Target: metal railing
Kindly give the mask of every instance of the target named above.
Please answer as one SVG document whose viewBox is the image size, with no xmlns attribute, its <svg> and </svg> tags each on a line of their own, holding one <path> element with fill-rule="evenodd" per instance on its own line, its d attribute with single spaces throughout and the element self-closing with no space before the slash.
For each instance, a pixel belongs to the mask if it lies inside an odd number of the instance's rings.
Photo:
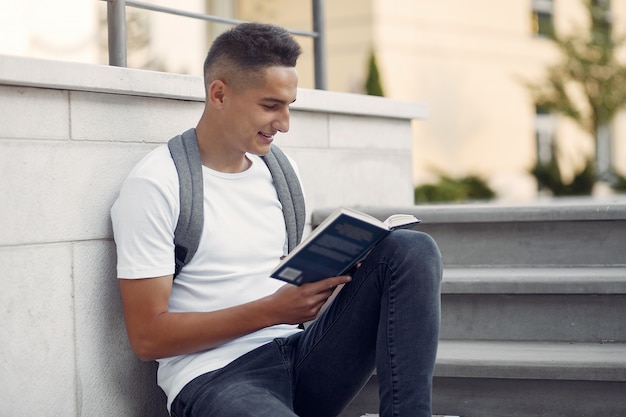
<svg viewBox="0 0 626 417">
<path fill-rule="evenodd" d="M 126 28 L 126 7 L 131 7 L 165 13 L 219 23 L 235 25 L 246 22 L 241 20 L 220 17 L 211 15 L 189 12 L 155 5 L 132 0 L 105 0 L 107 4 L 108 43 L 109 57 L 109 65 L 127 67 Z M 324 0 L 312 0 L 313 31 L 304 31 L 287 29 L 290 34 L 313 38 L 314 54 L 314 69 L 315 89 L 327 90 L 326 79 L 326 59 L 324 13 Z"/>
</svg>

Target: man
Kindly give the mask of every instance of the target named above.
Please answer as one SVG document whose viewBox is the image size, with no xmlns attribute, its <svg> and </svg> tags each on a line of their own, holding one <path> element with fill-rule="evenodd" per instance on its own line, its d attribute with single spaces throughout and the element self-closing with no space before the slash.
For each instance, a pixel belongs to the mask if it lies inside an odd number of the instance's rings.
<svg viewBox="0 0 626 417">
<path fill-rule="evenodd" d="M 205 226 L 197 253 L 174 280 L 174 234 L 179 210 L 177 173 L 167 146 L 157 148 L 132 169 L 111 212 L 118 253 L 118 272 L 128 335 L 134 350 L 142 360 L 159 360 L 158 383 L 166 393 L 171 416 L 338 416 L 377 368 L 381 389 L 381 416 L 430 416 L 431 384 L 438 337 L 441 258 L 435 243 L 425 234 L 412 231 L 394 231 L 370 255 L 352 276 L 333 277 L 298 287 L 269 278 L 269 272 L 286 252 L 285 222 L 270 173 L 260 157 L 268 153 L 275 134 L 289 130 L 289 107 L 296 99 L 298 77 L 294 67 L 301 48 L 285 30 L 271 25 L 242 24 L 216 38 L 205 61 L 206 107 L 195 129 L 203 166 Z M 346 284 L 328 308 L 303 332 L 297 325 L 316 318 L 326 301 L 342 284 Z"/>
</svg>

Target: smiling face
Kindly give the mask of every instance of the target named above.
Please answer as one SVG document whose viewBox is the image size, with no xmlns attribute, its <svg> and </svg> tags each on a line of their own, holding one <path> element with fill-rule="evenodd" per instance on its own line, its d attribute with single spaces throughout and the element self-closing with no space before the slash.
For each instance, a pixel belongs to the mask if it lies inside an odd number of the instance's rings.
<svg viewBox="0 0 626 417">
<path fill-rule="evenodd" d="M 245 87 L 239 91 L 226 87 L 222 105 L 220 118 L 223 129 L 225 146 L 232 152 L 242 155 L 246 152 L 257 155 L 264 155 L 268 153 L 275 134 L 279 132 L 287 132 L 289 128 L 289 106 L 296 100 L 298 76 L 294 67 L 271 66 L 263 70 L 264 76 L 254 85 Z"/>
<path fill-rule="evenodd" d="M 242 23 L 219 35 L 214 41 L 204 62 L 204 78 L 207 97 L 203 114 L 196 129 L 203 164 L 211 168 L 228 172 L 239 172 L 250 165 L 245 153 L 260 155 L 268 153 L 275 133 L 289 130 L 289 106 L 296 98 L 298 77 L 295 69 L 297 60 L 302 51 L 299 45 L 287 30 L 278 26 L 255 23 Z"/>
</svg>

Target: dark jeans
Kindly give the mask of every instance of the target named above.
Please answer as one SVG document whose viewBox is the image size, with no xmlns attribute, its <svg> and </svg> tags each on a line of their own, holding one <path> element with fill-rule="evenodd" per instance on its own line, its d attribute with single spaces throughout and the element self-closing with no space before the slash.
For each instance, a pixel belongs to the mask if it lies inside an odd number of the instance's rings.
<svg viewBox="0 0 626 417">
<path fill-rule="evenodd" d="M 440 288 L 442 272 L 441 255 L 432 237 L 420 232 L 400 230 L 393 232 L 375 248 L 328 309 L 303 332 L 262 346 L 239 358 L 223 368 L 198 377 L 185 386 L 172 405 L 172 417 L 308 416 L 323 417 L 337 416 L 365 384 L 376 366 L 380 388 L 380 417 L 431 416 L 432 378 L 437 348 L 440 317 Z"/>
</svg>

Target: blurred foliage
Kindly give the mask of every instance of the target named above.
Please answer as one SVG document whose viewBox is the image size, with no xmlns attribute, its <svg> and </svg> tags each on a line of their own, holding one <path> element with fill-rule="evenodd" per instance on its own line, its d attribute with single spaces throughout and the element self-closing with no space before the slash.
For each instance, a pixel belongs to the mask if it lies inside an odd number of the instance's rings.
<svg viewBox="0 0 626 417">
<path fill-rule="evenodd" d="M 368 69 L 367 78 L 365 84 L 365 90 L 367 95 L 384 96 L 384 93 L 381 81 L 377 63 L 375 55 L 373 51 L 370 54 L 368 61 Z"/>
<path fill-rule="evenodd" d="M 458 179 L 454 179 L 443 175 L 437 184 L 427 184 L 416 187 L 414 191 L 414 201 L 416 204 L 434 202 L 454 202 L 472 200 L 489 200 L 495 198 L 495 192 L 491 190 L 484 180 L 476 176 L 469 176 Z"/>
<path fill-rule="evenodd" d="M 626 45 L 626 38 L 622 35 L 615 35 L 611 23 L 610 2 L 602 1 L 583 0 L 590 24 L 587 28 L 576 27 L 570 34 L 564 35 L 555 33 L 553 37 L 554 44 L 560 52 L 561 60 L 547 68 L 546 79 L 538 83 L 526 83 L 537 105 L 570 118 L 592 135 L 597 146 L 599 129 L 610 124 L 615 115 L 626 105 L 626 67 L 616 59 L 616 51 Z M 604 170 L 595 160 L 596 169 Z"/>
<path fill-rule="evenodd" d="M 609 2 L 594 2 L 586 0 L 584 2 L 591 25 L 587 30 L 578 28 L 568 35 L 554 34 L 554 44 L 561 53 L 561 60 L 547 69 L 547 78 L 541 83 L 526 83 L 537 105 L 571 118 L 583 128 L 595 136 L 598 126 L 610 122 L 616 113 L 626 105 L 626 67 L 616 59 L 616 50 L 626 44 L 623 36 L 613 36 L 610 21 Z M 585 104 L 574 98 L 577 92 L 582 94 L 586 102 Z"/>
<path fill-rule="evenodd" d="M 549 190 L 553 196 L 571 196 L 590 195 L 592 191 L 595 181 L 595 173 L 593 161 L 587 161 L 583 169 L 575 174 L 571 182 L 567 183 L 563 181 L 560 168 L 556 156 L 554 152 L 551 160 L 546 163 L 542 163 L 538 162 L 531 171 L 537 180 L 539 189 L 542 190 Z"/>
<path fill-rule="evenodd" d="M 565 183 L 562 178 L 557 156 L 558 152 L 553 147 L 552 158 L 546 163 L 537 162 L 530 172 L 536 179 L 540 190 L 549 190 L 552 195 L 557 196 L 573 196 L 590 195 L 597 179 L 593 161 L 587 159 L 583 168 L 576 173 L 570 182 Z M 608 185 L 617 193 L 626 193 L 626 178 L 614 171 L 607 180 Z"/>
<path fill-rule="evenodd" d="M 612 182 L 612 187 L 616 192 L 621 193 L 626 193 L 626 177 L 616 173 L 614 174 L 615 178 L 613 184 Z"/>
</svg>

